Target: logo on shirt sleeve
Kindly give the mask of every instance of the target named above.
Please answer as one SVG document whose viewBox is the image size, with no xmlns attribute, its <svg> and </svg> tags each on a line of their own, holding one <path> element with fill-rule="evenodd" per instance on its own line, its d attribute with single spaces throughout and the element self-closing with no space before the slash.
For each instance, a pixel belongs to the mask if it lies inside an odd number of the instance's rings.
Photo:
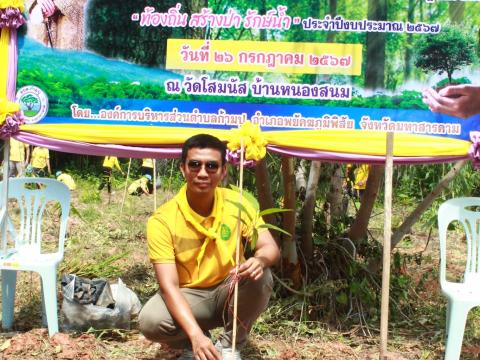
<svg viewBox="0 0 480 360">
<path fill-rule="evenodd" d="M 220 230 L 220 236 L 222 240 L 226 241 L 230 239 L 231 235 L 231 230 L 226 224 L 222 224 Z"/>
</svg>

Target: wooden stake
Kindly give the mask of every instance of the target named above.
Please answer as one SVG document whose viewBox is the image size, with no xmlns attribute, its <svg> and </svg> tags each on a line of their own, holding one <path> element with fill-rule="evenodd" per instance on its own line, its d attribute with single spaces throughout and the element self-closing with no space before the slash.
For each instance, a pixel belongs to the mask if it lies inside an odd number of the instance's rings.
<svg viewBox="0 0 480 360">
<path fill-rule="evenodd" d="M 129 177 L 131 165 L 132 160 L 130 157 L 127 172 L 126 181 L 125 183 L 124 192 L 122 200 L 121 209 L 121 213 L 123 213 L 123 209 L 126 197 L 128 184 Z"/>
<path fill-rule="evenodd" d="M 234 291 L 233 314 L 232 337 L 232 353 L 234 357 L 236 347 L 237 327 L 238 300 L 238 281 L 236 281 Z M 243 198 L 243 178 L 244 156 L 244 145 L 243 138 L 241 138 L 240 159 L 239 189 L 239 202 L 241 205 Z M 237 232 L 236 255 L 235 263 L 238 270 L 240 258 L 240 251 L 241 233 L 240 228 L 241 214 L 241 210 L 239 207 L 237 222 Z"/>
<path fill-rule="evenodd" d="M 393 153 L 394 133 L 388 131 L 386 138 L 386 150 L 385 173 L 385 186 L 384 209 L 384 230 L 383 253 L 382 285 L 381 296 L 381 313 L 380 336 L 380 343 L 381 347 L 380 352 L 380 360 L 386 359 L 387 355 L 388 329 L 389 295 L 390 269 L 391 237 L 392 233 L 391 229 L 392 207 L 392 189 L 393 167 Z"/>
</svg>

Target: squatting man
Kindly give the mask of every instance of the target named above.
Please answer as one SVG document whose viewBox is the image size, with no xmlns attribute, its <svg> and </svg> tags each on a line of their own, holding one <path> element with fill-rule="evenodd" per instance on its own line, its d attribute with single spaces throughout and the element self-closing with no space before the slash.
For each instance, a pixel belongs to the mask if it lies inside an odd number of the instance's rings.
<svg viewBox="0 0 480 360">
<path fill-rule="evenodd" d="M 225 178 L 227 170 L 225 161 L 226 147 L 220 140 L 210 135 L 200 134 L 189 138 L 183 146 L 180 168 L 186 183 L 175 197 L 160 207 L 149 220 L 147 226 L 147 236 L 149 257 L 153 265 L 160 290 L 146 303 L 139 316 L 140 330 L 148 339 L 165 344 L 172 348 L 183 349 L 180 359 L 214 360 L 227 359 L 240 359 L 240 351 L 232 352 L 233 300 L 229 295 L 229 285 L 236 272 L 234 262 L 236 249 L 238 208 L 233 202 L 239 202 L 239 192 L 217 186 Z M 254 224 L 242 210 L 240 229 L 242 238 L 241 255 L 241 264 L 238 268 L 239 286 L 236 349 L 241 350 L 245 344 L 253 323 L 267 306 L 272 290 L 272 275 L 269 268 L 279 260 L 280 252 L 268 229 L 260 229 L 258 240 L 250 258 L 245 258 L 244 253 L 245 240 L 252 234 Z M 223 332 L 214 346 L 210 337 L 209 330 L 223 326 Z M 254 214 L 254 207 L 245 199 L 242 204 L 249 213 Z"/>
</svg>

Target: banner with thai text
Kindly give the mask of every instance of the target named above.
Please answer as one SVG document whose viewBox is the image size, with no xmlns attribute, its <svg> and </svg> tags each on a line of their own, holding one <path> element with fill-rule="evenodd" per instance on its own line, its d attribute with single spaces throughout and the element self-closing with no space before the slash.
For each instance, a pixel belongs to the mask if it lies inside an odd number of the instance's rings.
<svg viewBox="0 0 480 360">
<path fill-rule="evenodd" d="M 350 132 L 375 131 L 440 136 L 467 140 L 480 126 L 480 75 L 478 66 L 480 5 L 479 1 L 387 0 L 269 1 L 123 1 L 103 0 L 52 0 L 56 9 L 43 9 L 37 1 L 27 0 L 25 10 L 28 23 L 19 39 L 17 95 L 28 124 L 113 125 L 229 129 L 250 120 L 265 131 L 320 130 L 344 130 Z"/>
</svg>

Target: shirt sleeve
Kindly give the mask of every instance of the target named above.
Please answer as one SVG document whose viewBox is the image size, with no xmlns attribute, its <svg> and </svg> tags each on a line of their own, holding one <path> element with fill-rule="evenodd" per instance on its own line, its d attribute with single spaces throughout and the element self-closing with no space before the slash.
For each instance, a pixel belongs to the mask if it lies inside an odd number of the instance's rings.
<svg viewBox="0 0 480 360">
<path fill-rule="evenodd" d="M 172 236 L 167 223 L 159 215 L 155 214 L 148 220 L 147 227 L 147 233 L 148 253 L 151 263 L 175 263 L 175 254 Z"/>
</svg>

